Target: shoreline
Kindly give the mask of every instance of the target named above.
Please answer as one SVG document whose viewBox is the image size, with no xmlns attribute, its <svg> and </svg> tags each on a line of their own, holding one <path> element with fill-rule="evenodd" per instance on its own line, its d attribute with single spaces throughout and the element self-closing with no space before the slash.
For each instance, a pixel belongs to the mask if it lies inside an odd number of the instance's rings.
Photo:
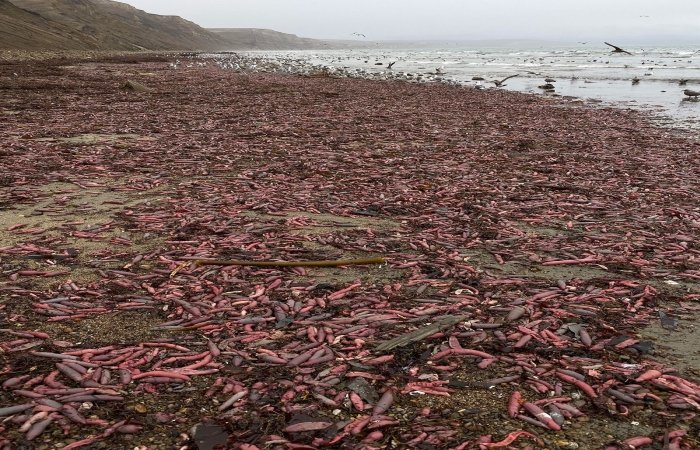
<svg viewBox="0 0 700 450">
<path fill-rule="evenodd" d="M 255 67 L 262 63 L 267 64 L 263 72 L 273 72 L 283 74 L 327 73 L 332 77 L 385 81 L 394 81 L 436 83 L 454 85 L 469 89 L 475 89 L 469 83 L 447 78 L 420 80 L 406 78 L 404 72 L 384 74 L 371 72 L 356 74 L 350 71 L 333 69 L 328 71 L 329 66 L 309 63 L 289 63 L 289 58 L 269 57 L 276 52 L 265 50 L 239 50 L 212 52 L 200 51 L 61 51 L 30 51 L 0 50 L 0 64 L 8 64 L 21 61 L 33 61 L 69 60 L 80 61 L 101 60 L 115 58 L 126 58 L 143 59 L 145 54 L 157 58 L 213 58 L 224 68 L 227 59 L 231 61 L 247 61 L 242 70 L 246 72 L 254 72 L 261 71 Z M 683 119 L 675 117 L 658 105 L 634 105 L 624 100 L 603 100 L 590 97 L 562 94 L 558 93 L 548 94 L 530 89 L 502 89 L 507 91 L 521 93 L 543 98 L 580 103 L 588 107 L 616 108 L 640 113 L 662 128 L 678 130 L 689 138 L 694 138 L 699 125 L 690 118 Z M 649 81 L 655 84 L 669 82 L 673 79 L 654 79 Z M 284 51 L 285 54 L 304 53 L 310 50 Z M 623 81 L 611 78 L 596 81 Z M 526 76 L 523 80 L 533 80 Z M 266 57 L 255 56 L 259 54 Z"/>
<path fill-rule="evenodd" d="M 409 445 L 474 448 L 490 434 L 494 443 L 522 430 L 535 435 L 534 448 L 622 448 L 622 441 L 644 435 L 656 442 L 670 430 L 683 445 L 699 445 L 693 433 L 700 372 L 696 348 L 700 274 L 697 269 L 700 234 L 700 143 L 653 124 L 643 114 L 503 91 L 478 91 L 444 84 L 390 83 L 353 79 L 236 72 L 200 58 L 185 59 L 173 70 L 170 56 L 119 56 L 105 60 L 0 63 L 0 136 L 3 140 L 0 186 L 0 266 L 9 279 L 0 283 L 0 329 L 0 345 L 8 359 L 1 378 L 28 376 L 0 390 L 2 405 L 28 404 L 38 413 L 38 397 L 69 405 L 91 424 L 83 423 L 65 409 L 46 411 L 52 420 L 33 442 L 34 449 L 94 437 L 100 447 L 166 449 L 186 444 L 177 436 L 206 418 L 219 418 L 233 448 L 270 442 L 318 445 L 335 440 L 349 448 L 398 448 Z M 335 269 L 226 268 L 183 266 L 181 258 L 281 260 L 327 260 L 386 256 L 388 265 Z M 508 415 L 513 392 L 551 412 L 550 397 L 581 413 L 564 420 L 561 431 L 546 429 L 517 404 L 516 418 Z M 469 316 L 392 351 L 379 351 L 381 343 L 456 315 Z M 19 413 L 0 427 L 0 440 L 26 444 Z M 81 394 L 112 396 L 78 401 L 49 390 L 82 389 Z M 666 333 L 684 333 L 688 340 L 662 350 Z M 659 312 L 676 321 L 676 332 L 658 329 Z M 122 89 L 128 79 L 146 86 L 144 93 Z M 684 361 L 677 372 L 667 365 L 673 356 Z M 588 387 L 560 375 L 575 373 Z"/>
<path fill-rule="evenodd" d="M 679 77 L 686 78 L 689 86 L 697 85 L 700 79 L 693 75 L 677 73 L 674 78 L 662 79 L 661 75 L 652 73 L 655 67 L 660 72 L 674 69 L 651 59 L 646 60 L 652 67 L 644 65 L 645 61 L 633 68 L 626 64 L 619 67 L 605 63 L 602 67 L 591 66 L 585 69 L 580 67 L 560 68 L 543 63 L 539 66 L 503 67 L 495 63 L 489 65 L 490 58 L 483 56 L 484 60 L 472 59 L 470 63 L 458 62 L 463 53 L 438 52 L 433 59 L 420 53 L 383 51 L 378 49 L 370 52 L 334 51 L 321 52 L 301 51 L 260 52 L 252 51 L 245 54 L 259 60 L 278 61 L 283 71 L 295 71 L 294 65 L 309 70 L 326 70 L 338 76 L 359 76 L 371 79 L 409 79 L 414 81 L 429 82 L 437 80 L 483 89 L 496 87 L 488 80 L 494 77 L 499 80 L 509 75 L 519 74 L 500 88 L 546 96 L 574 96 L 588 103 L 603 101 L 607 105 L 622 108 L 631 108 L 648 112 L 661 123 L 666 123 L 669 116 L 672 120 L 672 127 L 697 131 L 700 118 L 700 104 L 683 98 L 682 89 L 678 84 Z M 630 84 L 635 70 L 641 70 L 646 67 L 650 69 L 642 76 L 641 83 Z M 555 79 L 553 91 L 547 92 L 540 88 L 545 78 Z M 391 70 L 386 65 L 390 60 L 399 64 Z M 500 53 L 488 54 L 496 59 L 507 57 Z M 605 58 L 610 56 L 601 54 L 587 57 L 597 61 L 596 57 Z M 439 73 L 432 69 L 439 66 Z"/>
</svg>

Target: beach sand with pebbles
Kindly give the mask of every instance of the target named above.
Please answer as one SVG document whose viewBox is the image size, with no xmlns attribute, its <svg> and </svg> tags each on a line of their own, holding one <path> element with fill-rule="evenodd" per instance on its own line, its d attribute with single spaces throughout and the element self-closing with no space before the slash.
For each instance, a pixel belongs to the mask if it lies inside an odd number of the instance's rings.
<svg viewBox="0 0 700 450">
<path fill-rule="evenodd" d="M 697 319 L 700 295 L 700 142 L 680 132 L 660 128 L 639 113 L 499 90 L 480 91 L 452 86 L 224 70 L 212 60 L 181 55 L 94 55 L 90 58 L 3 58 L 0 68 L 0 448 L 48 449 L 63 448 L 211 448 L 192 427 L 206 422 L 231 449 L 376 448 L 510 448 L 557 449 L 698 448 L 700 397 Z M 302 261 L 384 257 L 385 264 L 321 268 L 276 268 L 201 266 L 192 259 Z M 128 80 L 147 88 L 141 92 L 123 88 Z"/>
</svg>

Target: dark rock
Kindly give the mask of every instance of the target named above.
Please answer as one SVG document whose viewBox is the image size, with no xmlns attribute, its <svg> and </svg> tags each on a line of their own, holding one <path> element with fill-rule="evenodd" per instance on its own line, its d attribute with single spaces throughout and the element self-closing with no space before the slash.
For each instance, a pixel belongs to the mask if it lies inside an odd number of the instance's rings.
<svg viewBox="0 0 700 450">
<path fill-rule="evenodd" d="M 372 386 L 363 378 L 358 377 L 348 384 L 346 387 L 356 393 L 364 400 L 371 403 L 376 403 L 379 397 L 376 389 Z"/>
<path fill-rule="evenodd" d="M 197 450 L 213 450 L 218 447 L 223 448 L 226 444 L 229 436 L 222 426 L 212 423 L 201 423 L 194 426 L 191 430 L 191 435 Z"/>
</svg>

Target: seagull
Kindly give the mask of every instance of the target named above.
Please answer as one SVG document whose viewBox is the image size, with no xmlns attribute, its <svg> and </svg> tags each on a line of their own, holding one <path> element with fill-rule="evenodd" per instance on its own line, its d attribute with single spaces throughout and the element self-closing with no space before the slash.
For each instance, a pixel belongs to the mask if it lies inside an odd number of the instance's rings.
<svg viewBox="0 0 700 450">
<path fill-rule="evenodd" d="M 603 43 L 609 46 L 614 48 L 613 49 L 612 53 L 625 53 L 631 55 L 633 54 L 619 47 L 614 45 L 607 42 L 605 42 Z"/>
<path fill-rule="evenodd" d="M 506 85 L 502 84 L 507 80 L 511 78 L 519 76 L 516 74 L 507 77 L 499 81 L 500 80 L 495 80 L 491 81 L 497 86 L 495 87 L 502 87 Z"/>
<path fill-rule="evenodd" d="M 387 67 L 390 71 L 394 65 L 397 61 L 396 61 L 389 63 L 387 66 Z"/>
<path fill-rule="evenodd" d="M 686 96 L 691 97 L 696 97 L 694 98 L 700 97 L 700 91 L 696 91 L 688 89 L 685 89 L 683 92 Z"/>
<path fill-rule="evenodd" d="M 352 35 L 365 38 L 367 37 L 363 34 L 355 32 L 353 32 Z"/>
</svg>

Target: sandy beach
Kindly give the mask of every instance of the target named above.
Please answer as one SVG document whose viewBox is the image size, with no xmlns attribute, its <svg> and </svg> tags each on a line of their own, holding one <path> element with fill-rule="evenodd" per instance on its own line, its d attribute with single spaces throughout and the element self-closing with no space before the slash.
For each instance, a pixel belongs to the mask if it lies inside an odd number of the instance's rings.
<svg viewBox="0 0 700 450">
<path fill-rule="evenodd" d="M 331 78 L 321 73 L 303 76 L 224 70 L 212 60 L 186 55 L 93 55 L 89 58 L 2 58 L 0 67 L 0 449 L 212 449 L 217 442 L 231 449 L 471 449 L 504 448 L 559 449 L 700 448 L 700 354 L 697 346 L 700 288 L 700 143 L 689 133 L 659 127 L 641 113 L 501 90 L 481 91 L 457 86 Z M 197 264 L 196 260 L 303 261 L 373 258 L 385 258 L 385 264 L 318 268 L 269 268 Z M 204 423 L 220 434 L 207 444 L 191 428 Z"/>
</svg>

